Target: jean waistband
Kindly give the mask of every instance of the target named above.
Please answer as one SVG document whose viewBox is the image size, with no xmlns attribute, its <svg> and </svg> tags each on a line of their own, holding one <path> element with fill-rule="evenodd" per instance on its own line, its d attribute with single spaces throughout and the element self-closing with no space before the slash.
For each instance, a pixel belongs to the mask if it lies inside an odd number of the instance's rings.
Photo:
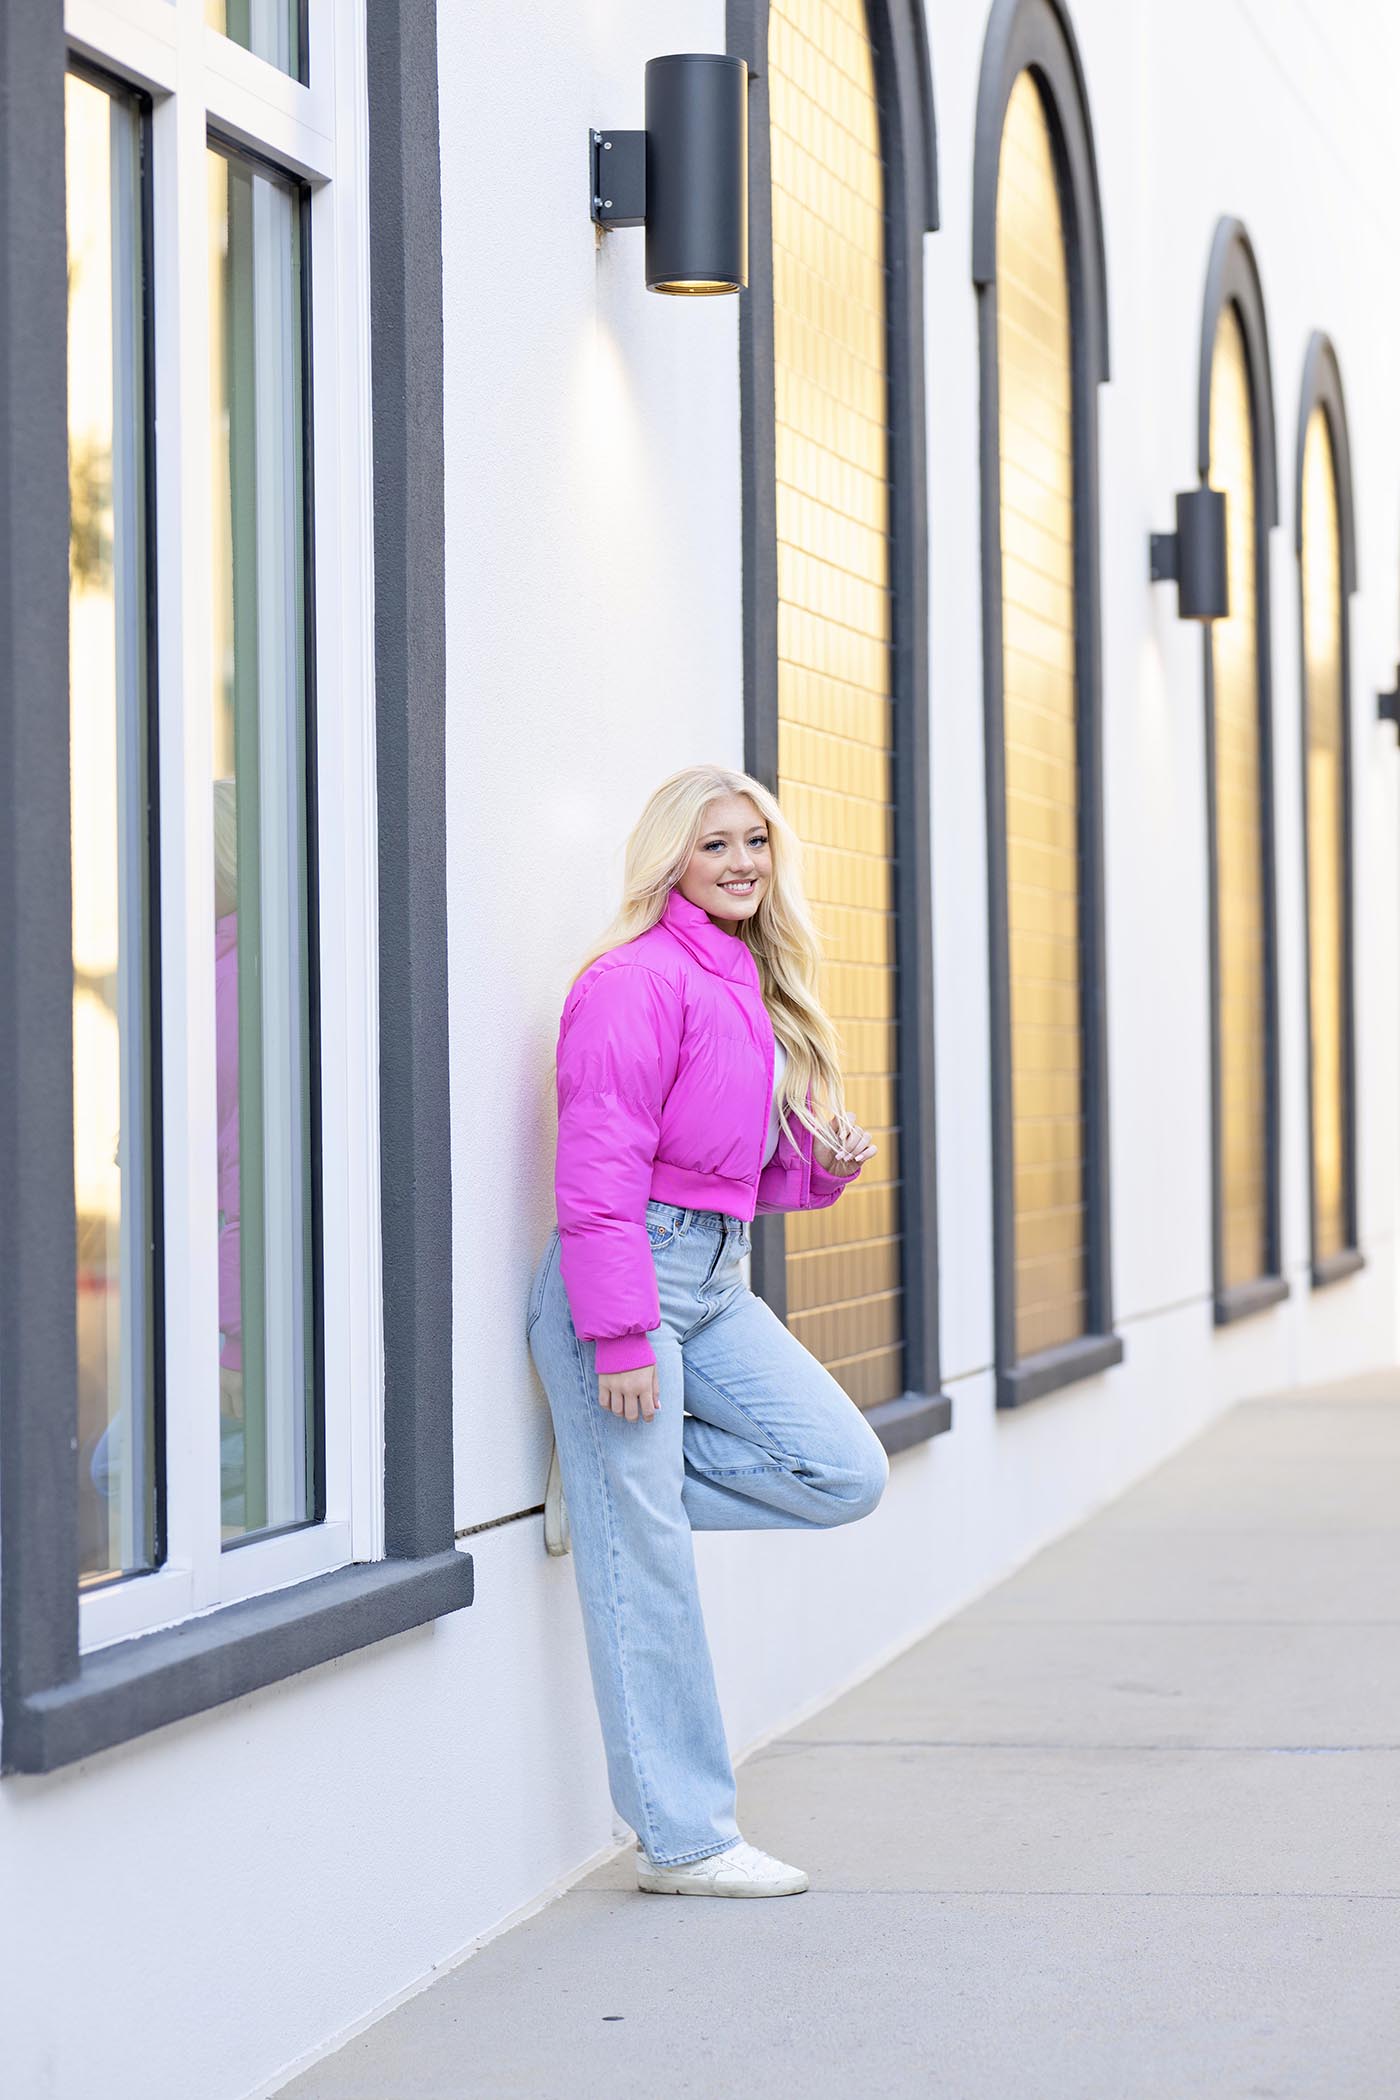
<svg viewBox="0 0 1400 2100">
<path fill-rule="evenodd" d="M 721 1236 L 727 1234 L 737 1237 L 747 1235 L 749 1227 L 745 1221 L 726 1213 L 707 1209 L 678 1206 L 663 1200 L 649 1198 L 646 1205 L 647 1215 L 675 1222 L 678 1237 L 692 1230 L 701 1230 Z"/>
</svg>

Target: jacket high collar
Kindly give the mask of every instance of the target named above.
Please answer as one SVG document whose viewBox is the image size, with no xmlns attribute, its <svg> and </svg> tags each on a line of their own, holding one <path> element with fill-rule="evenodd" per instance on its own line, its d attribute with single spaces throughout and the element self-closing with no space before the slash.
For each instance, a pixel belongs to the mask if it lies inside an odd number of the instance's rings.
<svg viewBox="0 0 1400 2100">
<path fill-rule="evenodd" d="M 732 934 L 713 924 L 707 913 L 684 896 L 678 887 L 673 886 L 668 893 L 661 920 L 696 959 L 715 974 L 752 986 L 758 984 L 758 966 L 750 948 L 740 934 Z"/>
</svg>

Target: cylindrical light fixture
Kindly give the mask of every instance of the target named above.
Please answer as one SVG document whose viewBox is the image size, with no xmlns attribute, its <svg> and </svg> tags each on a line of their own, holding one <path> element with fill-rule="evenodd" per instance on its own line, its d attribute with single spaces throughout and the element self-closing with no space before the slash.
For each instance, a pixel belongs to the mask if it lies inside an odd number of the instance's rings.
<svg viewBox="0 0 1400 2100">
<path fill-rule="evenodd" d="M 651 58 L 645 66 L 646 195 L 645 218 L 645 274 L 648 290 L 671 294 L 705 295 L 734 292 L 748 285 L 747 67 L 743 59 L 717 53 L 686 53 Z"/>
<path fill-rule="evenodd" d="M 1178 586 L 1178 611 L 1181 618 L 1207 621 L 1228 618 L 1229 610 L 1225 493 L 1205 486 L 1176 495 L 1177 530 L 1171 534 L 1151 533 L 1149 574 L 1152 581 L 1175 580 Z"/>
</svg>

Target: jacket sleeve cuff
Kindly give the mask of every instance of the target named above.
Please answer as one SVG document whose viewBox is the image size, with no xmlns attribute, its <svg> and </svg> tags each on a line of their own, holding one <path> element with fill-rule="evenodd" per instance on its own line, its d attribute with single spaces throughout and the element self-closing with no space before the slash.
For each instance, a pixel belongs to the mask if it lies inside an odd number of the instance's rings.
<svg viewBox="0 0 1400 2100">
<path fill-rule="evenodd" d="M 859 1177 L 860 1166 L 855 1173 L 840 1175 L 829 1172 L 821 1166 L 814 1155 L 811 1162 L 810 1193 L 813 1198 L 832 1201 L 847 1187 L 853 1184 Z"/>
<path fill-rule="evenodd" d="M 595 1342 L 595 1365 L 599 1374 L 609 1374 L 642 1368 L 656 1363 L 655 1354 L 646 1336 L 638 1333 L 597 1338 Z"/>
</svg>

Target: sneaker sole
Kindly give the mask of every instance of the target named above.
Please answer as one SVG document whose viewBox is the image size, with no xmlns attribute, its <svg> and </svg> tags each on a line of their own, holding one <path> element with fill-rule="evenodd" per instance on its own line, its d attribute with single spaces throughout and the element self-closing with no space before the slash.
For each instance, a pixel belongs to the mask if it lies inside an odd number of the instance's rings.
<svg viewBox="0 0 1400 2100">
<path fill-rule="evenodd" d="M 544 1519 L 544 1534 L 546 1550 L 552 1556 L 561 1557 L 570 1553 L 571 1545 L 566 1506 L 564 1502 L 561 1476 L 556 1448 L 553 1452 L 547 1482 Z"/>
<path fill-rule="evenodd" d="M 683 1881 L 660 1872 L 647 1875 L 637 1874 L 637 1886 L 640 1892 L 739 1899 L 755 1899 L 805 1892 L 811 1886 L 806 1876 L 787 1882 L 743 1885 L 737 1884 L 721 1885 Z"/>
</svg>

